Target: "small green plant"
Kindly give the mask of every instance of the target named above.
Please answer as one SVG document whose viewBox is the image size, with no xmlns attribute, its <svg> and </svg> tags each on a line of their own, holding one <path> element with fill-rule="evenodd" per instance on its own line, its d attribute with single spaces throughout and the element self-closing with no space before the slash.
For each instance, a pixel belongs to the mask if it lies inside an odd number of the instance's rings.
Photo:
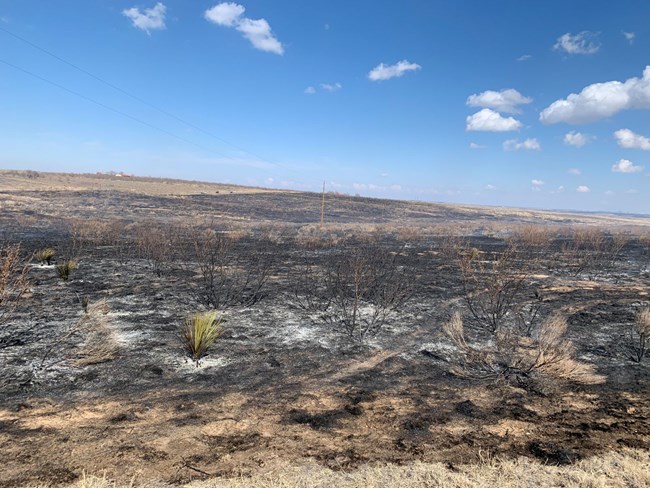
<svg viewBox="0 0 650 488">
<path fill-rule="evenodd" d="M 221 325 L 221 320 L 215 311 L 193 314 L 185 320 L 181 337 L 184 348 L 191 357 L 198 365 L 201 358 L 205 356 L 207 351 L 221 334 L 222 330 Z"/>
<path fill-rule="evenodd" d="M 60 278 L 64 281 L 68 281 L 71 274 L 78 266 L 77 262 L 73 260 L 67 260 L 62 263 L 56 266 L 57 271 Z"/>
<path fill-rule="evenodd" d="M 34 255 L 35 259 L 42 264 L 50 265 L 52 258 L 56 255 L 56 251 L 52 248 L 48 247 L 38 250 Z"/>
</svg>

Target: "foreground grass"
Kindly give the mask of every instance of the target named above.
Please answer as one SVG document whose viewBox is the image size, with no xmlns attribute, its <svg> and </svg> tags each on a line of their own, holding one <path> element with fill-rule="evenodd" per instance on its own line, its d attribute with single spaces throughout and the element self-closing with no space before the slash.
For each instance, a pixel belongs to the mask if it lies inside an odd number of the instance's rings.
<svg viewBox="0 0 650 488">
<path fill-rule="evenodd" d="M 364 466 L 351 472 L 334 471 L 314 464 L 299 466 L 283 466 L 264 474 L 247 478 L 195 481 L 184 486 L 188 488 L 321 488 L 328 487 L 352 488 L 417 487 L 472 488 L 547 487 L 588 487 L 592 488 L 627 487 L 639 488 L 650 486 L 650 451 L 630 450 L 619 452 L 610 452 L 578 462 L 569 466 L 550 466 L 525 458 L 510 460 L 489 459 L 481 464 L 450 466 L 439 463 L 416 463 L 405 465 Z M 163 484 L 134 482 L 125 484 L 118 484 L 104 478 L 86 476 L 70 488 L 153 488 L 167 486 Z"/>
</svg>

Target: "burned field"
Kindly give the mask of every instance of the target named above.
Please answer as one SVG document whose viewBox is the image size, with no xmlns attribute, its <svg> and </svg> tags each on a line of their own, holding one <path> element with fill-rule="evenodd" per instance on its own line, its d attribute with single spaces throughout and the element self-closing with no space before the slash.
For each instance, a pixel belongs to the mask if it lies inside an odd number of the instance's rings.
<svg viewBox="0 0 650 488">
<path fill-rule="evenodd" d="M 308 460 L 340 471 L 376 463 L 445 462 L 449 467 L 481 460 L 481 456 L 528 457 L 552 464 L 568 464 L 607 451 L 650 448 L 650 357 L 642 357 L 650 342 L 650 325 L 643 325 L 650 300 L 650 224 L 643 218 L 496 210 L 377 200 L 327 195 L 326 226 L 319 226 L 320 195 L 220 188 L 174 193 L 175 186 L 157 192 L 66 188 L 55 179 L 33 191 L 18 186 L 16 174 L 2 190 L 3 269 L 7 269 L 0 321 L 0 447 L 4 461 L 0 487 L 34 483 L 66 484 L 86 473 L 106 473 L 110 479 L 181 483 L 200 478 L 248 476 L 285 461 L 298 465 Z M 181 340 L 183 322 L 190 314 L 215 309 L 222 320 L 220 336 L 199 360 L 191 358 Z"/>
</svg>

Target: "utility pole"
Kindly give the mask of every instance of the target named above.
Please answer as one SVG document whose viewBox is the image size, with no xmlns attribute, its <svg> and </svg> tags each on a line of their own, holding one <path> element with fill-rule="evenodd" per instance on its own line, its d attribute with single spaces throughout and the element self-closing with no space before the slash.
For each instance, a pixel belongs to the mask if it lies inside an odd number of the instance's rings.
<svg viewBox="0 0 650 488">
<path fill-rule="evenodd" d="M 324 224 L 324 218 L 325 198 L 325 181 L 323 182 L 322 199 L 321 206 L 321 210 L 320 227 L 322 228 Z"/>
</svg>

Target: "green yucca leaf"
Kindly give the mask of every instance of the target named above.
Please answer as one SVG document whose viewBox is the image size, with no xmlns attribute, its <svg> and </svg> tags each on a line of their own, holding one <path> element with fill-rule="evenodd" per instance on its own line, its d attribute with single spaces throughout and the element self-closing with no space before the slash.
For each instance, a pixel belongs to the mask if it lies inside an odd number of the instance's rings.
<svg viewBox="0 0 650 488">
<path fill-rule="evenodd" d="M 207 351 L 221 334 L 222 330 L 221 325 L 221 321 L 216 311 L 195 314 L 187 318 L 184 323 L 182 335 L 182 339 L 184 347 L 191 357 L 198 363 L 201 358 L 205 355 Z"/>
</svg>

